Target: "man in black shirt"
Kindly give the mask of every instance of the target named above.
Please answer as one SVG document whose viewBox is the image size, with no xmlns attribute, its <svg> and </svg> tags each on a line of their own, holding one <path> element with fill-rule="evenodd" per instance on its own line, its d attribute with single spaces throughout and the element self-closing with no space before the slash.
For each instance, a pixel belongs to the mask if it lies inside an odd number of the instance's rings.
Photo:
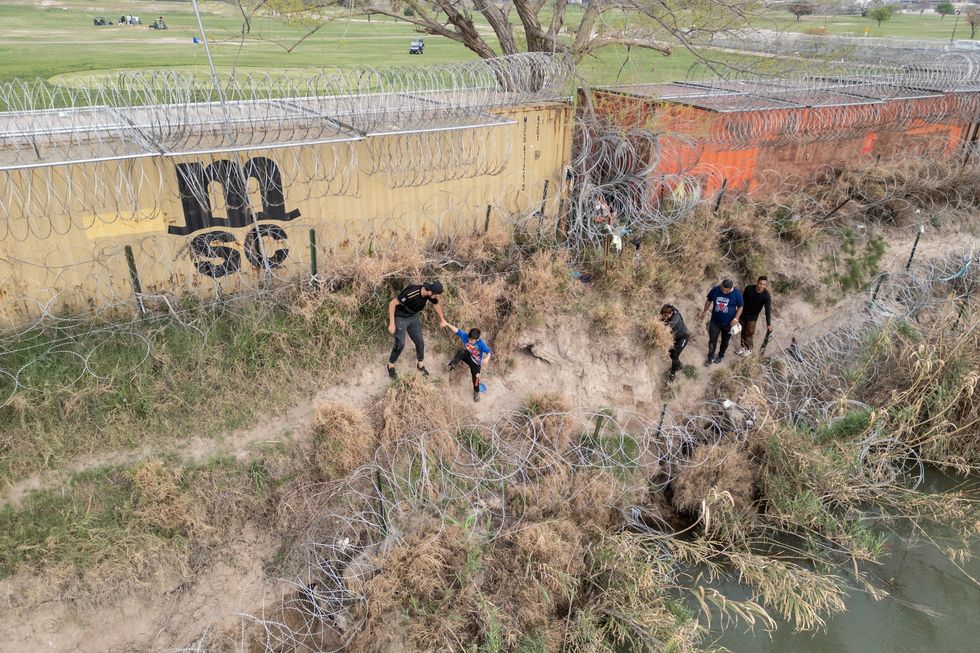
<svg viewBox="0 0 980 653">
<path fill-rule="evenodd" d="M 438 299 L 444 290 L 440 281 L 436 280 L 420 285 L 411 285 L 404 288 L 398 296 L 389 303 L 389 332 L 394 335 L 394 343 L 387 366 L 388 375 L 396 379 L 395 364 L 404 347 L 406 332 L 416 346 L 417 368 L 425 377 L 429 375 L 424 363 L 424 343 L 420 313 L 428 303 L 432 303 L 441 322 L 446 322 Z"/>
<path fill-rule="evenodd" d="M 768 280 L 766 276 L 760 276 L 755 284 L 747 286 L 743 291 L 744 309 L 740 318 L 740 323 L 742 327 L 741 336 L 741 348 L 735 353 L 746 357 L 751 355 L 754 347 L 754 335 L 758 319 L 764 307 L 768 333 L 772 333 L 771 296 L 768 290 Z"/>
<path fill-rule="evenodd" d="M 661 309 L 660 316 L 662 321 L 670 328 L 674 338 L 674 344 L 669 353 L 671 364 L 668 380 L 673 381 L 677 372 L 683 367 L 680 361 L 680 356 L 688 341 L 689 333 L 680 312 L 672 304 L 665 304 Z"/>
</svg>

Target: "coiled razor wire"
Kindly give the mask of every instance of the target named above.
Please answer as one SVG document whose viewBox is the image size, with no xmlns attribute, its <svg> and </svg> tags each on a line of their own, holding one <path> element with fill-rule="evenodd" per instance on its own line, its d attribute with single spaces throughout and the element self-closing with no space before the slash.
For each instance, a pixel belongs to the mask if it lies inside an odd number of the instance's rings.
<svg viewBox="0 0 980 653">
<path fill-rule="evenodd" d="M 356 140 L 372 135 L 465 127 L 489 121 L 488 111 L 558 99 L 567 95 L 571 63 L 564 57 L 530 53 L 487 60 L 419 67 L 343 68 L 308 71 L 304 76 L 236 74 L 219 79 L 220 97 L 210 79 L 171 71 L 141 72 L 85 79 L 73 86 L 17 81 L 0 84 L 0 169 L 161 155 L 166 156 Z"/>
<path fill-rule="evenodd" d="M 543 479 L 586 471 L 608 471 L 659 492 L 672 482 L 680 471 L 697 464 L 690 454 L 700 446 L 740 442 L 762 417 L 756 410 L 773 411 L 776 416 L 811 425 L 838 419 L 841 411 L 870 410 L 864 403 L 841 399 L 843 366 L 852 361 L 871 330 L 895 315 L 910 319 L 950 302 L 972 299 L 962 286 L 950 287 L 955 279 L 973 289 L 980 278 L 971 254 L 953 254 L 924 262 L 907 272 L 893 276 L 870 311 L 820 338 L 779 353 L 779 365 L 765 369 L 762 393 L 764 407 L 715 402 L 704 403 L 697 413 L 676 415 L 654 422 L 638 414 L 598 412 L 586 415 L 556 412 L 530 417 L 525 414 L 505 414 L 494 423 L 464 427 L 454 434 L 458 447 L 449 457 L 439 455 L 433 442 L 445 433 L 406 434 L 389 449 L 381 448 L 374 462 L 323 495 L 318 505 L 331 507 L 302 551 L 309 565 L 302 578 L 283 582 L 285 598 L 267 614 L 245 616 L 259 630 L 255 640 L 269 650 L 280 645 L 301 646 L 311 638 L 336 637 L 338 651 L 356 635 L 367 617 L 356 608 L 368 599 L 360 590 L 367 579 L 383 570 L 386 556 L 419 527 L 434 538 L 446 524 L 472 515 L 490 542 L 519 527 L 525 516 L 508 492 Z M 920 486 L 926 473 L 922 457 L 914 447 L 885 435 L 879 427 L 855 446 L 869 487 Z M 630 481 L 624 481 L 607 505 L 594 505 L 593 510 L 618 509 L 625 523 L 639 521 L 647 509 L 628 503 Z M 304 629 L 296 631 L 271 616 L 306 600 Z M 562 445 L 556 433 L 585 434 Z"/>
<path fill-rule="evenodd" d="M 302 576 L 282 582 L 284 598 L 273 603 L 266 612 L 244 616 L 257 630 L 251 641 L 268 651 L 284 645 L 294 647 L 334 640 L 336 645 L 319 650 L 341 650 L 364 626 L 365 582 L 384 569 L 385 559 L 405 540 L 423 528 L 426 538 L 436 538 L 447 525 L 470 517 L 488 543 L 521 528 L 531 507 L 517 498 L 521 489 L 539 481 L 584 472 L 607 472 L 623 480 L 607 505 L 593 505 L 591 510 L 620 509 L 627 518 L 638 522 L 645 509 L 628 503 L 633 487 L 665 487 L 681 468 L 699 464 L 689 460 L 693 448 L 730 439 L 724 414 L 707 405 L 705 414 L 666 423 L 653 422 L 637 414 L 599 412 L 584 416 L 557 411 L 528 418 L 527 414 L 508 413 L 492 424 L 466 426 L 451 435 L 459 447 L 440 457 L 432 440 L 448 436 L 444 433 L 408 433 L 389 449 L 381 446 L 374 462 L 310 501 L 320 515 L 300 553 L 308 563 Z M 276 616 L 295 609 L 305 613 L 299 630 Z M 562 423 L 559 429 L 577 435 L 564 444 L 554 441 L 556 421 Z M 574 490 L 561 501 L 575 501 Z"/>
</svg>

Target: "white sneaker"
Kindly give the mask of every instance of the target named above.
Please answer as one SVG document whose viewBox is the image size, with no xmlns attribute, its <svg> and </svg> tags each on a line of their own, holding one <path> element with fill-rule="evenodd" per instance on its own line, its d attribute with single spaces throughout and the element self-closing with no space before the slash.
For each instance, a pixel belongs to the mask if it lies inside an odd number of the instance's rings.
<svg viewBox="0 0 980 653">
<path fill-rule="evenodd" d="M 738 354 L 746 358 L 751 356 L 753 352 L 751 349 L 743 349 Z"/>
<path fill-rule="evenodd" d="M 740 356 L 744 356 L 746 350 L 740 347 L 735 351 L 735 354 Z"/>
</svg>

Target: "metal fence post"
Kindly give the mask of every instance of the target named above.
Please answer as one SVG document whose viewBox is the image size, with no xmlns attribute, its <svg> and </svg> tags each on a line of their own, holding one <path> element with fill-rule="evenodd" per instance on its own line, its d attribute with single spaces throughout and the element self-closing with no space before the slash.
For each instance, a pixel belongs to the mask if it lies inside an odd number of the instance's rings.
<svg viewBox="0 0 980 653">
<path fill-rule="evenodd" d="M 727 177 L 723 179 L 723 183 L 717 197 L 713 211 L 713 215 L 717 215 L 720 209 L 721 203 L 727 188 L 728 181 Z"/>
<path fill-rule="evenodd" d="M 667 402 L 663 402 L 662 408 L 659 419 L 656 434 L 658 438 L 661 434 L 667 410 Z"/>
<path fill-rule="evenodd" d="M 144 305 L 142 297 L 142 289 L 133 251 L 131 245 L 124 245 L 124 251 L 128 267 L 135 298 L 141 314 L 145 314 L 147 311 Z"/>
<path fill-rule="evenodd" d="M 924 225 L 920 225 L 919 229 L 910 254 L 909 258 L 905 267 L 906 270 L 909 270 L 916 252 L 918 246 L 921 238 L 924 232 Z"/>
<path fill-rule="evenodd" d="M 317 281 L 316 279 L 318 272 L 316 238 L 316 232 L 314 228 L 309 228 L 309 237 L 311 261 L 310 265 L 311 267 L 311 275 L 315 285 Z"/>
<path fill-rule="evenodd" d="M 888 275 L 888 272 L 880 274 L 878 278 L 876 283 L 868 306 L 873 305 L 876 299 L 883 281 Z"/>
</svg>

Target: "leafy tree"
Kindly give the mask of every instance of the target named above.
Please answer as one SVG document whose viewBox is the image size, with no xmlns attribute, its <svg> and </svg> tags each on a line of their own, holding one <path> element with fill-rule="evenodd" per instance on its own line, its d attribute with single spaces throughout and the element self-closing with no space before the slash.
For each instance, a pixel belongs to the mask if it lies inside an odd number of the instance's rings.
<svg viewBox="0 0 980 653">
<path fill-rule="evenodd" d="M 803 1 L 798 2 L 792 2 L 787 6 L 787 10 L 796 16 L 796 20 L 799 21 L 802 16 L 807 16 L 815 14 L 815 7 L 811 2 Z"/>
<path fill-rule="evenodd" d="M 868 13 L 868 17 L 876 21 L 878 26 L 880 27 L 881 23 L 888 20 L 892 17 L 892 8 L 885 6 L 872 9 Z"/>
<path fill-rule="evenodd" d="M 947 15 L 951 15 L 955 13 L 955 8 L 951 2 L 940 2 L 935 6 L 935 11 L 941 15 L 941 22 L 945 17 Z"/>
</svg>

